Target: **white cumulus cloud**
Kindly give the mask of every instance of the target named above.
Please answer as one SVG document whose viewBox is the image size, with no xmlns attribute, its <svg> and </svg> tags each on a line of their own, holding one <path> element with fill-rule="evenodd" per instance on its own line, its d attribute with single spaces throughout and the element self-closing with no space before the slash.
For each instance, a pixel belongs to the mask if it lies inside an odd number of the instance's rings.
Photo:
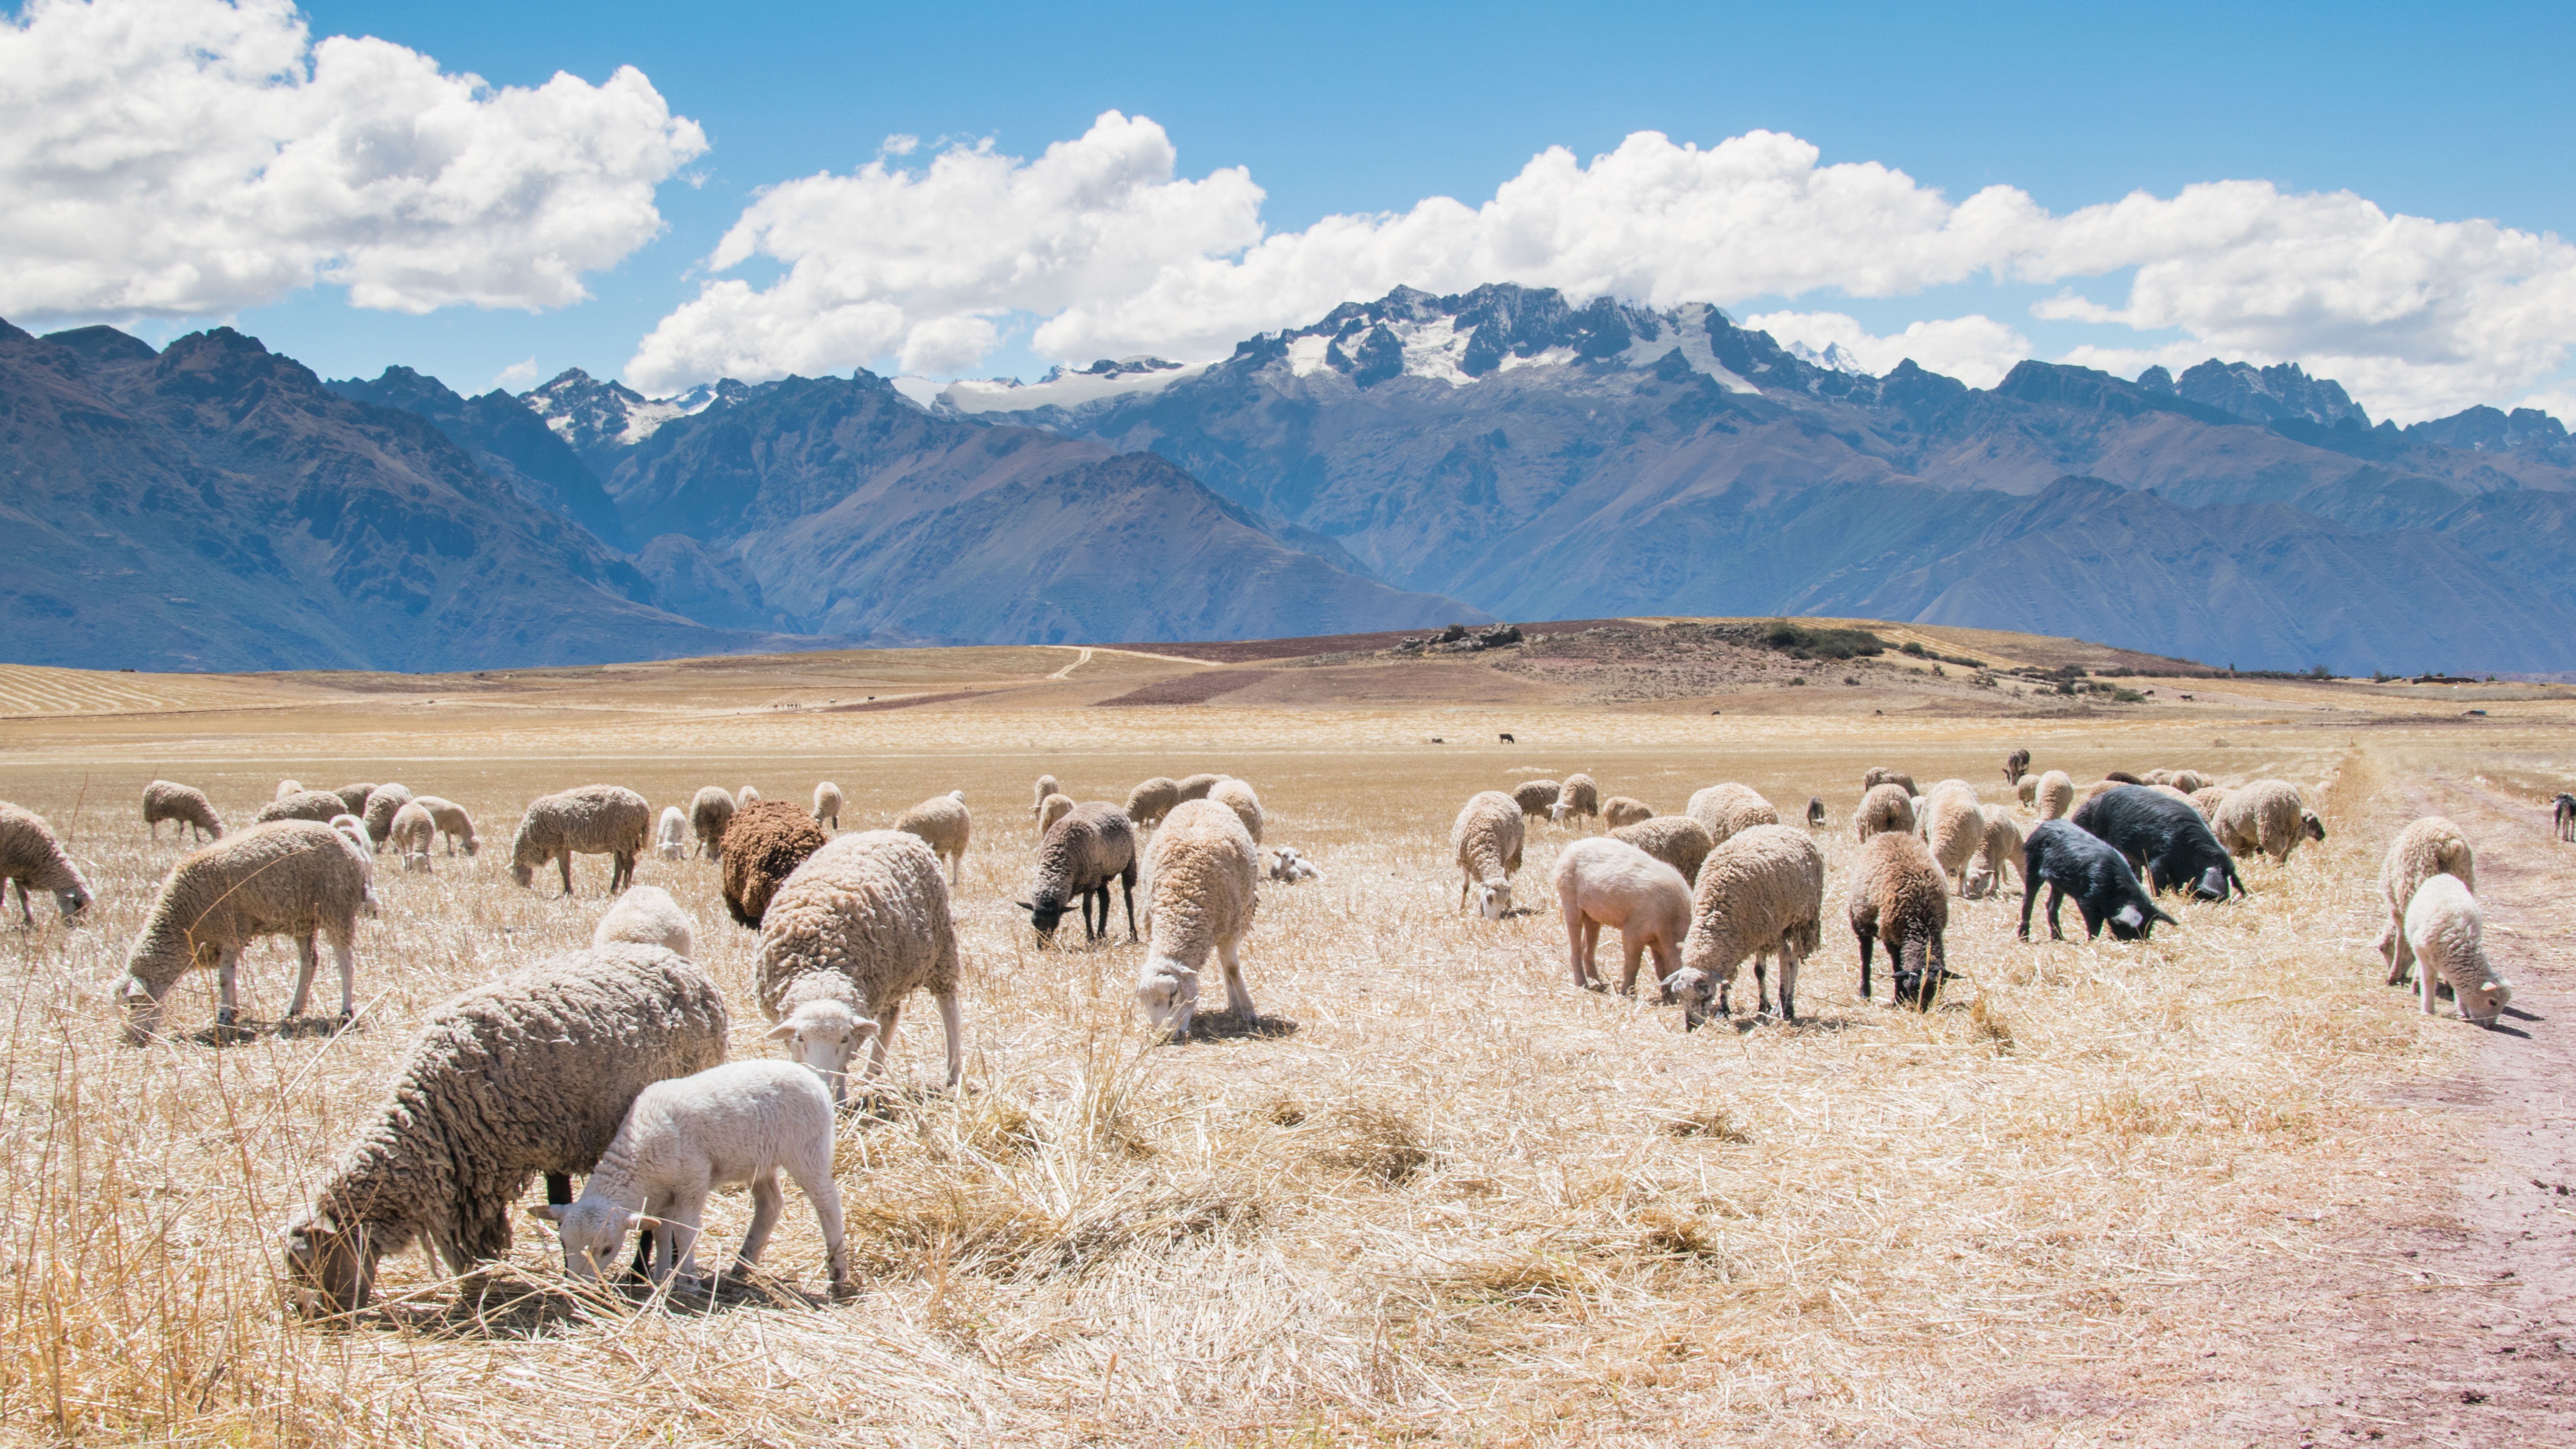
<svg viewBox="0 0 2576 1449">
<path fill-rule="evenodd" d="M 1919 366 L 1984 389 L 1999 383 L 2012 366 L 2031 355 L 2031 342 L 2012 327 L 1979 314 L 1910 323 L 1901 333 L 1884 337 L 1871 334 L 1857 319 L 1843 313 L 1782 311 L 1747 317 L 1744 326 L 1770 333 L 1777 341 L 1801 343 L 1819 352 L 1837 344 L 1873 374 L 1884 374 L 1909 357 Z"/>
<path fill-rule="evenodd" d="M 444 73 L 433 59 L 387 41 L 333 36 L 316 42 L 285 0 L 33 0 L 15 21 L 0 16 L 0 314 L 24 320 L 220 314 L 273 300 L 317 281 L 345 286 L 356 305 L 417 313 L 452 304 L 534 309 L 584 298 L 583 274 L 614 264 L 661 230 L 655 187 L 707 145 L 697 124 L 675 116 L 642 73 L 627 67 L 597 86 L 563 73 L 537 88 L 489 87 L 476 76 Z"/>
</svg>

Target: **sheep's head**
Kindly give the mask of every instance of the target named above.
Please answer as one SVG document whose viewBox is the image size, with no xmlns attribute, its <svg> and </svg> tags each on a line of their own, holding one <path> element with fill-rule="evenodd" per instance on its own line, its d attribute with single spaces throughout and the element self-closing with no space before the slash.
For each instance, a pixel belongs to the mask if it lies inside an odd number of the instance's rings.
<svg viewBox="0 0 2576 1449">
<path fill-rule="evenodd" d="M 2512 988 L 2500 978 L 2490 978 L 2467 990 L 2456 993 L 2458 1008 L 2463 1019 L 2477 1025 L 2491 1029 L 2497 1025 L 2504 1009 L 2512 997 Z"/>
<path fill-rule="evenodd" d="M 404 857 L 404 868 L 406 872 L 430 872 L 432 868 L 431 858 L 426 850 L 414 853 L 406 853 Z"/>
<path fill-rule="evenodd" d="M 2321 842 L 2326 839 L 2325 830 L 2319 817 L 2312 811 L 2303 810 L 2301 817 L 2302 830 L 2310 840 Z"/>
<path fill-rule="evenodd" d="M 586 1196 L 569 1205 L 530 1205 L 527 1210 L 531 1217 L 555 1225 L 563 1247 L 567 1275 L 577 1280 L 596 1281 L 613 1275 L 623 1254 L 628 1229 L 657 1227 L 657 1220 L 626 1209 L 609 1200 Z"/>
<path fill-rule="evenodd" d="M 1711 1015 L 1719 1013 L 1724 987 L 1711 973 L 1697 968 L 1683 967 L 1661 981 L 1662 1003 L 1682 1005 L 1686 1030 L 1697 1030 Z"/>
<path fill-rule="evenodd" d="M 860 1015 L 848 1002 L 827 999 L 804 1002 L 769 1030 L 765 1039 L 787 1041 L 791 1057 L 823 1077 L 836 1104 L 844 1100 L 850 1063 L 880 1030 L 877 1020 Z"/>
<path fill-rule="evenodd" d="M 371 1250 L 369 1229 L 362 1223 L 341 1227 L 329 1215 L 298 1207 L 281 1234 L 289 1295 L 298 1311 L 308 1317 L 333 1316 L 363 1310 L 371 1297 L 375 1255 Z"/>
<path fill-rule="evenodd" d="M 1187 1036 L 1194 1018 L 1199 989 L 1198 972 L 1167 958 L 1149 956 L 1136 987 L 1137 998 L 1150 1024 L 1157 1030 L 1179 1040 Z"/>
<path fill-rule="evenodd" d="M 470 831 L 462 838 L 462 847 L 465 853 L 469 858 L 475 856 L 479 850 L 479 839 Z"/>
<path fill-rule="evenodd" d="M 1962 891 L 1963 897 L 1969 899 L 1981 899 L 1992 893 L 1996 885 L 1995 875 L 1982 864 L 1970 870 L 1966 877 Z"/>
<path fill-rule="evenodd" d="M 1071 904 L 1053 892 L 1042 890 L 1034 893 L 1030 900 L 1015 902 L 1020 908 L 1029 911 L 1032 924 L 1042 941 L 1049 941 L 1063 917 L 1071 908 Z"/>
<path fill-rule="evenodd" d="M 1511 908 L 1511 886 L 1507 880 L 1489 880 L 1475 886 L 1475 895 L 1481 916 L 1489 920 L 1500 920 L 1508 916 Z"/>
<path fill-rule="evenodd" d="M 146 1045 L 160 1036 L 164 1023 L 163 1003 L 141 979 L 129 973 L 115 988 L 114 997 L 125 1012 L 124 1037 L 130 1045 Z"/>
<path fill-rule="evenodd" d="M 516 884 L 523 888 L 532 887 L 534 875 L 533 866 L 523 861 L 514 861 L 509 868 L 510 876 Z"/>
<path fill-rule="evenodd" d="M 69 885 L 54 892 L 62 920 L 68 924 L 93 903 L 94 897 L 84 879 L 74 872 Z"/>
<path fill-rule="evenodd" d="M 2159 922 L 2176 923 L 2176 919 L 2157 906 L 2141 892 L 2110 915 L 2106 922 L 2115 939 L 2124 941 L 2149 939 L 2153 925 Z"/>
<path fill-rule="evenodd" d="M 2193 894 L 2196 898 L 2207 901 L 2222 901 L 2227 900 L 2229 885 L 2225 866 L 2213 864 L 2203 872 L 2193 887 Z"/>
</svg>

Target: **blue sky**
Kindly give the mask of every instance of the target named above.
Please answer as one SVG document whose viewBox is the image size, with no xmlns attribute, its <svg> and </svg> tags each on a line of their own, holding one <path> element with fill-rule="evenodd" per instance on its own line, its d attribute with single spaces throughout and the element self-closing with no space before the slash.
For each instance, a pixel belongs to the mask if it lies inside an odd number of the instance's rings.
<svg viewBox="0 0 2576 1449">
<path fill-rule="evenodd" d="M 2576 9 L 2538 6 L 1515 6 L 746 6 L 312 3 L 303 8 L 314 35 L 375 35 L 500 86 L 538 86 L 560 69 L 598 84 L 623 64 L 639 68 L 672 111 L 703 126 L 707 148 L 652 192 L 666 231 L 582 278 L 591 299 L 537 310 L 448 305 L 418 316 L 353 306 L 328 283 L 202 320 L 229 320 L 333 376 L 407 362 L 476 391 L 516 364 L 618 373 L 657 324 L 700 294 L 711 252 L 762 187 L 865 164 L 890 134 L 924 141 L 892 165 L 922 167 L 943 142 L 989 138 L 999 154 L 1027 158 L 1080 136 L 1108 109 L 1158 122 L 1185 180 L 1240 165 L 1264 194 L 1258 221 L 1271 234 L 1299 232 L 1331 213 L 1401 212 L 1444 194 L 1477 207 L 1551 145 L 1586 161 L 1644 130 L 1705 149 L 1758 128 L 1790 133 L 1821 150 L 1821 163 L 1879 162 L 1958 203 L 1988 185 L 2013 186 L 2050 214 L 2225 179 L 2266 179 L 2284 193 L 2353 191 L 2391 213 L 2565 235 L 2576 230 L 2566 158 L 2576 135 L 2561 70 L 2576 38 Z M 1835 313 L 1878 335 L 1971 312 L 2005 325 L 2044 358 L 2091 346 L 2125 356 L 2194 343 L 2193 329 L 2032 316 L 2033 303 L 2058 295 L 2119 307 L 2135 271 L 2113 265 L 2039 280 L 1933 280 L 1869 298 L 1826 284 L 1795 297 L 1723 298 L 1735 315 Z M 2537 370 L 2523 362 L 2378 384 L 2382 394 L 2448 404 L 2469 388 L 2562 389 L 2563 364 Z M 997 338 L 965 372 L 1034 375 L 1047 364 L 1031 337 L 1039 312 L 996 294 Z M 757 255 L 725 273 L 767 290 L 790 262 Z M 2342 327 L 2315 332 L 2325 352 L 2369 352 Z M 174 315 L 137 326 L 156 340 L 203 323 Z M 2433 356 L 2414 343 L 2389 368 Z M 2273 329 L 2276 354 L 2305 337 Z M 2556 313 L 2515 325 L 2550 332 Z"/>
</svg>

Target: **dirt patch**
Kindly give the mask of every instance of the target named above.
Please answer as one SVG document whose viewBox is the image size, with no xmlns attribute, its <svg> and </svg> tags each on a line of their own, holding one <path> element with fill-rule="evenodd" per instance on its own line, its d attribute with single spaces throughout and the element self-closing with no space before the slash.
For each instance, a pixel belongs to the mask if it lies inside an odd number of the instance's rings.
<svg viewBox="0 0 2576 1449">
<path fill-rule="evenodd" d="M 1269 677 L 1275 671 L 1261 670 L 1212 670 L 1155 681 L 1115 697 L 1094 702 L 1096 706 L 1147 706 L 1199 704 L 1244 689 Z"/>
<path fill-rule="evenodd" d="M 1111 647 L 1127 651 L 1228 663 L 1260 662 L 1333 654 L 1371 653 L 1395 647 L 1407 638 L 1423 636 L 1434 629 L 1405 630 L 1279 639 L 1213 642 L 1123 643 Z M 1523 631 L 1553 633 L 1635 623 L 1625 618 L 1523 623 Z"/>
<path fill-rule="evenodd" d="M 989 697 L 996 693 L 1006 693 L 1010 691 L 979 691 L 970 690 L 928 694 L 884 700 L 866 701 L 854 704 L 826 706 L 811 712 L 830 713 L 863 713 L 887 711 Z"/>
</svg>

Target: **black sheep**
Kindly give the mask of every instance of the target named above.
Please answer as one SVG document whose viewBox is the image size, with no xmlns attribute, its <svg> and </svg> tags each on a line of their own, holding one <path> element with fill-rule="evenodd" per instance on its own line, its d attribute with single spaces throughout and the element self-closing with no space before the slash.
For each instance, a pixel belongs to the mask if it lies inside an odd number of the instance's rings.
<svg viewBox="0 0 2576 1449">
<path fill-rule="evenodd" d="M 2232 888 L 2241 894 L 2243 886 L 2232 859 L 2194 805 L 2151 787 L 2134 785 L 2115 788 L 2080 805 L 2071 817 L 2074 825 L 2112 846 L 2141 871 L 2156 894 L 2185 888 L 2203 900 L 2224 901 Z"/>
<path fill-rule="evenodd" d="M 2090 940 L 2097 937 L 2106 923 L 2117 940 L 2147 939 L 2156 921 L 2174 922 L 2148 897 L 2121 851 L 2063 820 L 2048 820 L 2035 825 L 2024 845 L 2025 894 L 2018 933 L 2020 939 L 2028 940 L 2034 901 L 2043 882 L 2050 888 L 2047 917 L 2052 939 L 2063 940 L 2059 913 L 2064 896 L 2074 894 Z"/>
</svg>

